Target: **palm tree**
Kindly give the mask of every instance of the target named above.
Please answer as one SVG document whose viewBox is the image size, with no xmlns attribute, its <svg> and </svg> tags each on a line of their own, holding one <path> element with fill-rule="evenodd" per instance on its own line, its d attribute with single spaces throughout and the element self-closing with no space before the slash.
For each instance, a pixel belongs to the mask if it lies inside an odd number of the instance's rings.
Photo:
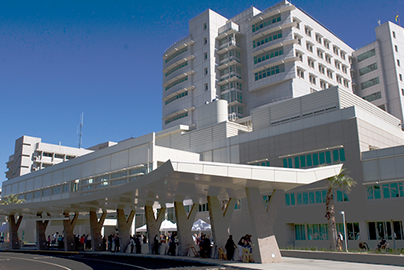
<svg viewBox="0 0 404 270">
<path fill-rule="evenodd" d="M 330 241 L 330 250 L 337 250 L 337 237 L 335 217 L 335 213 L 333 197 L 333 193 L 334 189 L 339 188 L 343 189 L 347 192 L 350 192 L 351 188 L 356 185 L 356 181 L 348 175 L 350 173 L 345 169 L 341 169 L 339 174 L 332 177 L 328 178 L 328 187 L 326 197 L 326 212 L 325 216 L 328 221 L 328 233 Z"/>
<path fill-rule="evenodd" d="M 18 204 L 22 203 L 26 200 L 22 199 L 19 199 L 17 195 L 15 194 L 10 194 L 10 195 L 0 198 L 0 205 L 3 205 Z"/>
</svg>

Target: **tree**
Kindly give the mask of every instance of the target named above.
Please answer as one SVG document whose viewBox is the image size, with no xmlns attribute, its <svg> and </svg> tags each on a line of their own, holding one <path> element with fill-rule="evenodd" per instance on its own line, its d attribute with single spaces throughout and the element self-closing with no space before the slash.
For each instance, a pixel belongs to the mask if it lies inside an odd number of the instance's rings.
<svg viewBox="0 0 404 270">
<path fill-rule="evenodd" d="M 347 192 L 350 192 L 351 188 L 356 185 L 356 181 L 348 175 L 350 173 L 345 169 L 341 169 L 339 174 L 332 177 L 328 178 L 328 187 L 326 197 L 326 212 L 325 216 L 328 221 L 328 234 L 330 242 L 330 250 L 337 250 L 337 236 L 335 218 L 335 213 L 333 195 L 334 189 L 338 188 L 342 189 Z"/>
<path fill-rule="evenodd" d="M 7 196 L 1 198 L 0 203 L 0 205 L 6 205 L 15 204 L 19 204 L 25 202 L 25 200 L 23 199 L 19 199 L 17 195 L 15 194 L 11 194 Z"/>
</svg>

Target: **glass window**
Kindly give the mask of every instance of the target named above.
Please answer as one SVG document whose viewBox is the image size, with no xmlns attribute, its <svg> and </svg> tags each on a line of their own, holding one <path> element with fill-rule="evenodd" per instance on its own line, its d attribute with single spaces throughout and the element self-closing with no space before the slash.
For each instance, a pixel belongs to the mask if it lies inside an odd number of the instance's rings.
<svg viewBox="0 0 404 270">
<path fill-rule="evenodd" d="M 395 239 L 403 239 L 403 232 L 402 225 L 402 221 L 393 221 L 393 227 L 394 235 Z"/>
<path fill-rule="evenodd" d="M 330 151 L 326 151 L 325 153 L 326 157 L 326 162 L 327 164 L 331 164 L 332 163 L 331 160 L 331 152 Z"/>
<path fill-rule="evenodd" d="M 322 203 L 322 200 L 321 191 L 317 191 L 315 192 L 316 196 L 316 203 Z"/>
<path fill-rule="evenodd" d="M 368 186 L 367 189 L 367 199 L 374 199 L 373 192 L 373 186 Z"/>
<path fill-rule="evenodd" d="M 291 193 L 290 196 L 290 201 L 291 205 L 295 205 L 295 197 L 294 193 Z"/>
<path fill-rule="evenodd" d="M 339 151 L 340 156 L 340 160 L 343 161 L 345 161 L 345 152 L 344 148 L 341 148 Z"/>
<path fill-rule="evenodd" d="M 315 194 L 312 190 L 310 193 L 309 191 L 309 203 L 312 204 L 316 203 L 315 200 Z"/>
<path fill-rule="evenodd" d="M 359 69 L 359 75 L 361 76 L 371 72 L 375 70 L 377 70 L 377 63 L 374 63 L 370 65 L 363 68 Z"/>
<path fill-rule="evenodd" d="M 324 152 L 320 152 L 319 155 L 319 160 L 320 164 L 324 164 L 325 162 L 325 153 Z"/>
<path fill-rule="evenodd" d="M 293 168 L 292 159 L 290 158 L 288 158 L 288 168 Z"/>
<path fill-rule="evenodd" d="M 318 153 L 314 153 L 316 154 L 313 154 L 313 165 L 315 166 L 319 165 Z"/>
<path fill-rule="evenodd" d="M 303 192 L 303 204 L 308 204 L 308 193 L 307 192 Z"/>
<path fill-rule="evenodd" d="M 362 90 L 373 86 L 379 84 L 379 77 L 374 77 L 376 78 L 373 78 L 367 81 L 361 83 L 361 88 Z"/>
<path fill-rule="evenodd" d="M 297 204 L 299 205 L 303 204 L 302 195 L 302 193 L 297 193 Z"/>
<path fill-rule="evenodd" d="M 288 167 L 287 160 L 288 159 L 283 159 L 283 167 L 286 168 Z"/>
<path fill-rule="evenodd" d="M 327 202 L 326 201 L 326 199 L 327 191 L 325 190 L 322 191 L 322 195 L 323 203 Z"/>
<path fill-rule="evenodd" d="M 359 231 L 359 223 L 347 223 L 347 234 L 348 240 L 355 240 L 359 239 L 360 232 Z"/>
<path fill-rule="evenodd" d="M 300 156 L 300 164 L 301 168 L 302 168 L 306 167 L 305 156 Z"/>
<path fill-rule="evenodd" d="M 390 198 L 390 191 L 389 184 L 384 184 L 382 185 L 383 191 L 383 197 L 386 198 Z"/>
<path fill-rule="evenodd" d="M 299 164 L 299 158 L 297 155 L 294 159 L 295 164 L 295 168 L 299 168 L 300 167 Z"/>
<path fill-rule="evenodd" d="M 288 206 L 290 206 L 290 194 L 285 194 L 285 204 Z"/>
<path fill-rule="evenodd" d="M 339 161 L 339 151 L 337 150 L 333 150 L 333 160 L 334 162 Z"/>
<path fill-rule="evenodd" d="M 312 155 L 310 154 L 306 156 L 307 160 L 307 166 L 310 167 L 313 165 L 312 159 Z"/>
<path fill-rule="evenodd" d="M 30 192 L 31 193 L 27 193 L 26 196 L 26 200 L 32 200 L 32 195 L 34 195 Z"/>
<path fill-rule="evenodd" d="M 362 54 L 357 57 L 358 62 L 360 62 L 371 57 L 375 55 L 375 49 L 373 49 L 369 51 Z"/>
<path fill-rule="evenodd" d="M 305 225 L 303 224 L 296 224 L 295 227 L 295 239 L 298 240 L 306 240 L 305 231 Z"/>
<path fill-rule="evenodd" d="M 390 186 L 391 196 L 392 198 L 399 197 L 398 186 L 398 184 L 396 183 L 391 183 Z"/>
</svg>

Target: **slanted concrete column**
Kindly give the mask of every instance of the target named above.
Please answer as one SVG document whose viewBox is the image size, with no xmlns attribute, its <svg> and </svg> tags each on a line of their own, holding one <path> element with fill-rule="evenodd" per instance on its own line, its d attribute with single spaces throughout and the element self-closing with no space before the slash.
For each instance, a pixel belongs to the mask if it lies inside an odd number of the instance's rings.
<svg viewBox="0 0 404 270">
<path fill-rule="evenodd" d="M 149 204 L 145 206 L 145 212 L 147 228 L 148 237 L 149 249 L 149 253 L 152 254 L 152 251 L 154 242 L 154 238 L 157 233 L 158 236 L 160 227 L 165 215 L 166 209 L 167 208 L 161 208 L 156 219 L 154 215 L 153 208 L 151 204 Z"/>
<path fill-rule="evenodd" d="M 260 193 L 259 188 L 246 188 L 246 192 L 250 217 L 252 233 L 253 254 L 255 262 L 264 263 L 269 263 L 282 262 L 282 258 L 279 249 L 275 236 L 273 233 L 273 226 L 276 215 L 276 210 L 279 206 L 281 191 L 273 191 L 268 207 L 265 209 L 262 196 Z M 275 213 L 268 213 L 272 211 Z"/>
<path fill-rule="evenodd" d="M 48 226 L 49 222 L 49 220 L 41 221 L 43 220 L 37 220 L 36 223 L 36 244 L 37 250 L 48 250 L 49 248 L 49 246 L 46 239 L 46 234 L 45 234 L 47 226 Z M 37 217 L 41 218 L 42 216 L 42 212 L 38 213 L 37 212 Z"/>
<path fill-rule="evenodd" d="M 103 212 L 99 220 L 98 220 L 96 211 L 90 211 L 90 220 L 91 236 L 92 242 L 91 240 L 92 246 L 92 250 L 95 251 L 102 251 L 102 239 L 101 230 L 106 217 L 106 213 L 104 210 Z"/>
<path fill-rule="evenodd" d="M 228 238 L 228 230 L 237 199 L 233 198 L 230 198 L 224 211 L 222 211 L 221 206 L 217 197 L 207 196 L 212 232 L 214 240 L 215 246 L 215 253 L 214 257 L 216 257 L 218 253 L 217 250 L 220 246 L 224 251 L 226 242 Z"/>
<path fill-rule="evenodd" d="M 74 234 L 73 235 L 74 228 L 78 219 L 79 214 L 80 213 L 76 212 L 73 218 L 73 220 L 70 220 L 70 216 L 68 211 L 65 211 L 63 216 L 67 219 L 63 220 L 64 232 L 64 245 L 65 251 L 72 251 L 76 250 Z"/>
<path fill-rule="evenodd" d="M 120 240 L 120 249 L 122 253 L 125 253 L 128 246 L 130 242 L 130 230 L 135 213 L 132 209 L 127 219 L 126 218 L 125 214 L 123 209 L 117 209 L 117 218 L 118 228 Z"/>
<path fill-rule="evenodd" d="M 197 212 L 198 210 L 199 204 L 193 204 L 192 209 L 187 217 L 183 203 L 184 202 L 178 202 L 174 202 L 175 211 L 177 222 L 177 228 L 179 239 L 179 247 L 178 252 L 180 256 L 187 256 L 190 248 L 194 245 L 191 229 Z"/>
<path fill-rule="evenodd" d="M 20 247 L 18 235 L 18 230 L 22 220 L 23 216 L 19 216 L 16 223 L 15 219 L 15 215 L 13 214 L 8 216 L 9 229 L 10 237 L 11 249 L 20 249 Z"/>
</svg>

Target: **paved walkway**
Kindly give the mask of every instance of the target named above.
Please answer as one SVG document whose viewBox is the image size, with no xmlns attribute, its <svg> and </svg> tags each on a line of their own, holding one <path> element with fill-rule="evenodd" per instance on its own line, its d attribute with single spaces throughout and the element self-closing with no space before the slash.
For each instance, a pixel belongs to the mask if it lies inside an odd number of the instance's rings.
<svg viewBox="0 0 404 270">
<path fill-rule="evenodd" d="M 95 252 L 85 251 L 83 252 L 70 252 L 75 254 L 82 253 L 87 253 L 103 255 L 126 256 L 153 258 L 158 258 L 185 261 L 193 261 L 206 264 L 208 269 L 213 269 L 212 265 L 220 266 L 218 270 L 222 267 L 225 268 L 252 269 L 259 269 L 264 270 L 275 269 L 273 270 L 282 269 L 300 269 L 321 270 L 325 269 L 352 270 L 364 269 L 369 270 L 376 269 L 374 270 L 387 269 L 398 269 L 403 267 L 378 264 L 357 263 L 351 262 L 327 260 L 315 259 L 308 259 L 289 257 L 283 257 L 283 263 L 267 264 L 246 263 L 220 260 L 216 259 L 200 258 L 180 256 L 157 255 L 143 254 L 119 253 L 112 253 L 107 251 L 101 252 Z M 36 253 L 36 250 L 23 248 L 18 251 L 14 250 L 17 252 Z M 50 254 L 59 251 L 50 250 L 48 251 L 39 251 L 41 252 Z"/>
</svg>

